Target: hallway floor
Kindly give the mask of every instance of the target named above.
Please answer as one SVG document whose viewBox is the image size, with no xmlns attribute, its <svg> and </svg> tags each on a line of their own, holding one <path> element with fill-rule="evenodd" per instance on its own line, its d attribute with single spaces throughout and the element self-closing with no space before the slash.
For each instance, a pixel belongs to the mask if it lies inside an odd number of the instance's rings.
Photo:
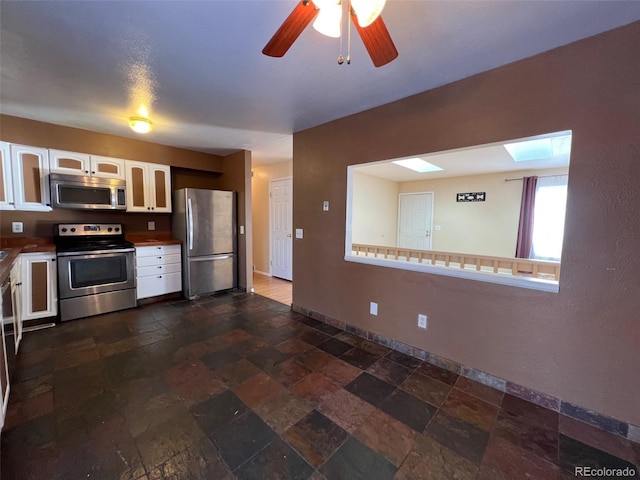
<svg viewBox="0 0 640 480">
<path fill-rule="evenodd" d="M 271 299 L 289 306 L 292 304 L 292 282 L 282 279 L 254 272 L 253 277 L 254 287 L 255 293 Z"/>
<path fill-rule="evenodd" d="M 13 380 L 7 420 L 2 436 L 2 479 L 133 479 L 256 479 L 368 480 L 469 479 L 570 479 L 575 466 L 622 468 L 640 463 L 640 446 L 470 380 L 289 311 L 289 307 L 255 294 L 234 293 L 202 298 L 197 301 L 154 304 L 127 311 L 69 322 L 51 329 L 25 334 Z"/>
</svg>

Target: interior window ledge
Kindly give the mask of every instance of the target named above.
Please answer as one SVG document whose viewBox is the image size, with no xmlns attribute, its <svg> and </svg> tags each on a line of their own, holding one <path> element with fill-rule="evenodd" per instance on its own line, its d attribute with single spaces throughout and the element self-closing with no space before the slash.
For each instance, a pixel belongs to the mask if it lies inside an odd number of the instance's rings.
<svg viewBox="0 0 640 480">
<path fill-rule="evenodd" d="M 559 293 L 559 285 L 557 281 L 520 276 L 514 276 L 489 272 L 481 272 L 456 268 L 434 265 L 429 265 L 414 263 L 403 261 L 375 258 L 353 255 L 345 255 L 345 261 L 398 269 L 428 273 L 490 283 L 505 285 L 553 293 Z"/>
</svg>

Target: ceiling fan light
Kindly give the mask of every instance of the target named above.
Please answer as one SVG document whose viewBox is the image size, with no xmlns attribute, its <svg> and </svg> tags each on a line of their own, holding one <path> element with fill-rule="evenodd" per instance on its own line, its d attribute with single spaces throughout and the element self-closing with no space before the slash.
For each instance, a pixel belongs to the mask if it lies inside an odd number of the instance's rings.
<svg viewBox="0 0 640 480">
<path fill-rule="evenodd" d="M 367 27 L 376 20 L 381 13 L 386 3 L 386 0 L 351 0 L 351 5 L 357 16 L 360 27 Z"/>
<path fill-rule="evenodd" d="M 129 125 L 132 130 L 137 133 L 147 133 L 151 131 L 152 127 L 152 123 L 149 119 L 142 117 L 129 117 Z"/>
<path fill-rule="evenodd" d="M 319 10 L 319 12 L 313 24 L 313 28 L 320 33 L 330 37 L 337 38 L 341 36 L 341 30 L 342 8 L 340 4 L 331 2 L 322 6 Z"/>
</svg>

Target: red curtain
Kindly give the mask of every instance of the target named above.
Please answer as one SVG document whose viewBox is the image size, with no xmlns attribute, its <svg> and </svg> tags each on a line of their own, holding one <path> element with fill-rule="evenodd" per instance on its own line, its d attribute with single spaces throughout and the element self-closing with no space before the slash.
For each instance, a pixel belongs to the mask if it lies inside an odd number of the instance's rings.
<svg viewBox="0 0 640 480">
<path fill-rule="evenodd" d="M 538 176 L 523 177 L 523 185 L 520 214 L 516 249 L 515 258 L 529 258 L 531 253 L 532 245 L 535 196 Z"/>
</svg>

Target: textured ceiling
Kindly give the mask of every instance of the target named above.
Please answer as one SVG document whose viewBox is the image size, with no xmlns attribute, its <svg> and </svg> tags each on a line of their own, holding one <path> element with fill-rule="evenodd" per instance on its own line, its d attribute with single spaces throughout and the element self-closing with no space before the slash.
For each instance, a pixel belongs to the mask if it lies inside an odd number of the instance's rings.
<svg viewBox="0 0 640 480">
<path fill-rule="evenodd" d="M 291 159 L 292 133 L 485 71 L 640 19 L 639 1 L 388 1 L 382 15 L 400 54 L 398 59 L 383 67 L 375 69 L 354 30 L 350 65 L 338 66 L 339 40 L 327 38 L 308 27 L 283 59 L 264 57 L 260 51 L 296 4 L 295 0 L 165 1 L 1 1 L 0 6 L 0 109 L 1 113 L 134 138 L 125 121 L 144 104 L 155 128 L 144 140 L 218 154 L 244 149 L 252 150 L 254 161 L 262 163 Z"/>
</svg>

